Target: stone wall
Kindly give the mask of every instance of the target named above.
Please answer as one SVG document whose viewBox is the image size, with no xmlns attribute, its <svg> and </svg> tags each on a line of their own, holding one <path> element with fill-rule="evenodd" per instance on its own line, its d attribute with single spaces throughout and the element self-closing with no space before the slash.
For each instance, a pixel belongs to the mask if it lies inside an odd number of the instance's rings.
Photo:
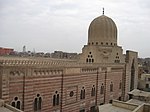
<svg viewBox="0 0 150 112">
<path fill-rule="evenodd" d="M 18 66 L 18 64 L 14 64 L 12 67 L 12 64 L 4 64 L 2 67 L 2 85 L 3 83 L 2 90 L 2 97 L 7 103 L 11 105 L 15 102 L 21 102 L 20 108 L 26 112 L 34 112 L 34 103 L 36 98 L 42 98 L 41 111 L 43 112 L 52 111 L 50 112 L 69 111 L 75 111 L 79 112 L 79 110 L 84 109 L 87 111 L 93 107 L 100 104 L 109 102 L 113 99 L 117 99 L 122 96 L 122 86 L 123 80 L 122 82 L 123 68 L 124 66 L 109 65 L 109 66 L 105 65 L 97 66 L 97 64 L 93 65 L 89 65 L 85 66 L 84 64 L 79 66 L 78 64 L 73 65 L 69 67 L 63 66 L 45 66 L 44 64 L 41 66 L 38 64 L 32 64 L 32 66 L 23 64 L 23 65 Z M 59 95 L 59 104 L 54 106 L 53 103 L 53 99 L 54 95 Z M 80 94 L 81 96 L 81 90 L 85 90 L 85 98 L 81 99 Z M 101 88 L 102 84 L 104 86 L 102 95 L 101 92 Z M 111 83 L 114 86 L 111 92 L 110 87 Z M 96 92 L 91 96 L 92 89 Z M 32 63 L 29 60 L 28 63 Z M 121 83 L 121 88 L 119 87 Z M 13 63 L 9 61 L 9 59 L 8 62 Z M 45 61 L 45 63 L 49 63 Z"/>
</svg>

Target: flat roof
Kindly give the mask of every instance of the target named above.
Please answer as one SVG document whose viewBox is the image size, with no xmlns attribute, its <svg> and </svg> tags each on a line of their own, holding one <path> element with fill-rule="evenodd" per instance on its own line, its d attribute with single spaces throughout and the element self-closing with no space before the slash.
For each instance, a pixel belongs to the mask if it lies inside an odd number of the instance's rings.
<svg viewBox="0 0 150 112">
<path fill-rule="evenodd" d="M 14 112 L 4 107 L 0 107 L 0 112 Z"/>
<path fill-rule="evenodd" d="M 133 99 L 130 100 L 126 102 L 128 103 L 140 105 L 144 103 L 146 102 L 144 102 L 139 100 Z"/>
<path fill-rule="evenodd" d="M 111 104 L 106 104 L 99 106 L 99 112 L 133 112 L 130 110 L 126 109 L 114 106 Z"/>
<path fill-rule="evenodd" d="M 133 94 L 131 95 L 137 96 L 150 97 L 150 92 L 146 92 L 141 90 L 135 89 L 129 92 L 127 93 L 129 94 Z"/>
</svg>

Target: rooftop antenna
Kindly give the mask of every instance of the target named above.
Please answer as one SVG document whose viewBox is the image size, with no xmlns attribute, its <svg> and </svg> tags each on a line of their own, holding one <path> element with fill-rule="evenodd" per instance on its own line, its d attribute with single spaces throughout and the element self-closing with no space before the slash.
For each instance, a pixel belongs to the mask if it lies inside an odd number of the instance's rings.
<svg viewBox="0 0 150 112">
<path fill-rule="evenodd" d="M 103 16 L 104 14 L 104 7 L 103 9 Z"/>
</svg>

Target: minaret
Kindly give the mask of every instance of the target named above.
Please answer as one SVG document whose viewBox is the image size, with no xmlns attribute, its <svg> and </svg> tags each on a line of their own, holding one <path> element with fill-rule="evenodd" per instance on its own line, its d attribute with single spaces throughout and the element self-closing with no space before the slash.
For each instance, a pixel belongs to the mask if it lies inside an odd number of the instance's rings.
<svg viewBox="0 0 150 112">
<path fill-rule="evenodd" d="M 24 54 L 26 51 L 26 46 L 24 44 L 23 49 Z"/>
</svg>

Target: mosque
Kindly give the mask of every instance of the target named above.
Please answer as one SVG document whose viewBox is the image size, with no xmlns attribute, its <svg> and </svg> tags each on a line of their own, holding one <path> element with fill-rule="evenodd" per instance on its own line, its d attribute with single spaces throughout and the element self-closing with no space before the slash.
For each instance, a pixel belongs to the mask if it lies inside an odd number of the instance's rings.
<svg viewBox="0 0 150 112">
<path fill-rule="evenodd" d="M 98 105 L 102 105 L 107 103 L 111 103 L 113 99 L 125 101 L 129 99 L 128 92 L 136 88 L 137 88 L 137 79 L 138 65 L 137 61 L 138 53 L 133 51 L 126 51 L 126 54 L 123 54 L 123 48 L 117 44 L 117 27 L 114 21 L 110 18 L 104 15 L 104 10 L 102 15 L 94 19 L 91 23 L 88 30 L 88 40 L 87 44 L 82 49 L 82 53 L 80 54 L 78 59 L 74 60 L 65 59 L 43 58 L 19 57 L 0 57 L 0 99 L 2 99 L 8 104 L 25 112 L 95 112 L 96 106 Z"/>
</svg>

